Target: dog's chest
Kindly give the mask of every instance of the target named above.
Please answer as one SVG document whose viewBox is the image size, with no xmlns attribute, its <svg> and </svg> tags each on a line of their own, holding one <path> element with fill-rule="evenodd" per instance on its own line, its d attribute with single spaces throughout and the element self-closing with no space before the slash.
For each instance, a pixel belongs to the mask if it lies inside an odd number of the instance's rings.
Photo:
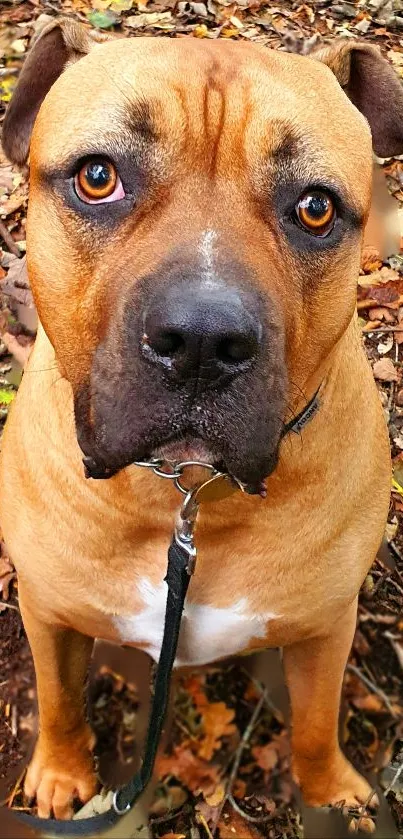
<svg viewBox="0 0 403 839">
<path fill-rule="evenodd" d="M 249 647 L 253 639 L 260 640 L 266 638 L 268 621 L 276 617 L 275 613 L 255 614 L 248 608 L 247 598 L 238 599 L 231 605 L 224 608 L 195 602 L 188 595 L 183 614 L 176 662 L 176 666 L 197 666 L 241 652 Z M 167 589 L 165 582 L 154 585 L 145 577 L 138 583 L 138 591 L 143 605 L 133 616 L 113 617 L 114 630 L 120 643 L 140 646 L 156 660 L 159 658 L 163 634 Z"/>
</svg>

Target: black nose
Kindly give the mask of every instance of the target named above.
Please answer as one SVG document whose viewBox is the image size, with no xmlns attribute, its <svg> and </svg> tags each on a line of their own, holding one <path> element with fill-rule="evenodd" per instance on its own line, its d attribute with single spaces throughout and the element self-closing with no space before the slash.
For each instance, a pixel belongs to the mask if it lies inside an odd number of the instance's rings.
<svg viewBox="0 0 403 839">
<path fill-rule="evenodd" d="M 165 368 L 166 372 L 175 378 L 184 379 L 197 378 L 199 386 L 207 386 L 221 379 L 231 378 L 248 369 L 258 354 L 262 330 L 255 301 L 250 299 L 250 295 L 236 288 L 206 281 L 202 283 L 175 284 L 156 294 L 143 318 L 144 330 L 142 349 L 145 356 L 151 361 Z"/>
</svg>

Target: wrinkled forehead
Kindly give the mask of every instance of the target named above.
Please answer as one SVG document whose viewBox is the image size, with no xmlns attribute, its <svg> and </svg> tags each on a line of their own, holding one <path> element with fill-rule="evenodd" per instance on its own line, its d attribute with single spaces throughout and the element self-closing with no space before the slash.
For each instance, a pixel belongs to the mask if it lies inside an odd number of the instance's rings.
<svg viewBox="0 0 403 839">
<path fill-rule="evenodd" d="M 149 145 L 170 147 L 182 160 L 207 144 L 223 145 L 226 171 L 242 149 L 243 159 L 252 167 L 265 160 L 284 166 L 291 162 L 302 178 L 341 178 L 356 196 L 366 197 L 371 169 L 371 138 L 366 120 L 351 103 L 328 68 L 311 59 L 237 43 L 143 38 L 119 40 L 96 46 L 91 53 L 67 69 L 49 92 L 38 116 L 32 141 L 31 160 L 33 164 L 57 166 L 75 154 L 80 156 L 97 152 L 113 154 L 115 149 L 135 153 Z"/>
</svg>

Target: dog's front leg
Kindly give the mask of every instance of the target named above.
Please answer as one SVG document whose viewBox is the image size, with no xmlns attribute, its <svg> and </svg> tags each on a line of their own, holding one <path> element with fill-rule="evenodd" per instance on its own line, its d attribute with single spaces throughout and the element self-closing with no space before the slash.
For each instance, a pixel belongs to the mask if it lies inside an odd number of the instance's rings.
<svg viewBox="0 0 403 839">
<path fill-rule="evenodd" d="M 64 629 L 43 621 L 32 611 L 27 594 L 20 583 L 20 605 L 24 623 L 33 655 L 36 673 L 39 713 L 39 734 L 33 757 L 27 772 L 24 788 L 25 795 L 30 799 L 36 797 L 39 817 L 49 817 L 52 810 L 56 818 L 66 819 L 72 816 L 72 806 L 74 797 L 86 802 L 96 791 L 96 780 L 92 756 L 93 736 L 85 718 L 84 686 L 94 640 L 72 630 Z"/>
<path fill-rule="evenodd" d="M 355 770 L 341 752 L 338 737 L 339 709 L 343 676 L 356 625 L 357 602 L 355 601 L 326 637 L 310 639 L 292 645 L 284 649 L 284 668 L 291 701 L 292 727 L 293 774 L 301 789 L 306 805 L 318 806 L 345 801 L 348 806 L 356 806 L 367 801 L 371 788 L 364 778 Z"/>
</svg>

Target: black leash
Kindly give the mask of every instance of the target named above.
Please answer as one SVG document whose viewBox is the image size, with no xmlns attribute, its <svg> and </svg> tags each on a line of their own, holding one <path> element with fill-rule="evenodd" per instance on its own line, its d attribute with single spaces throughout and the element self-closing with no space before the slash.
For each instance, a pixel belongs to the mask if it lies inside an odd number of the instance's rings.
<svg viewBox="0 0 403 839">
<path fill-rule="evenodd" d="M 140 769 L 128 783 L 115 793 L 112 807 L 104 813 L 87 818 L 66 821 L 51 819 L 43 819 L 26 814 L 18 813 L 18 818 L 30 827 L 42 834 L 49 833 L 58 836 L 91 836 L 113 826 L 125 814 L 131 809 L 150 781 L 168 704 L 171 673 L 175 659 L 182 613 L 193 565 L 192 557 L 186 549 L 179 544 L 174 536 L 168 551 L 168 566 L 165 580 L 168 586 L 164 632 L 160 657 L 155 677 L 154 692 L 151 708 L 146 739 L 144 760 Z"/>
<path fill-rule="evenodd" d="M 165 580 L 168 586 L 163 637 L 160 656 L 156 671 L 153 696 L 147 731 L 143 762 L 141 768 L 129 782 L 114 793 L 112 807 L 99 815 L 67 821 L 43 818 L 11 810 L 17 819 L 43 836 L 91 837 L 112 827 L 126 814 L 130 811 L 151 780 L 157 751 L 169 702 L 171 675 L 176 655 L 183 608 L 191 576 L 195 569 L 196 551 L 193 541 L 193 532 L 200 503 L 223 499 L 238 489 L 248 492 L 247 487 L 227 474 L 219 472 L 209 464 L 189 461 L 176 465 L 169 471 L 163 471 L 163 462 L 154 460 L 147 463 L 140 462 L 136 465 L 149 467 L 158 475 L 172 480 L 185 497 L 168 552 L 168 565 Z M 302 411 L 283 428 L 282 437 L 291 432 L 299 433 L 315 415 L 319 407 L 318 390 Z M 181 482 L 183 469 L 193 466 L 201 466 L 209 470 L 211 477 L 189 491 Z"/>
</svg>

